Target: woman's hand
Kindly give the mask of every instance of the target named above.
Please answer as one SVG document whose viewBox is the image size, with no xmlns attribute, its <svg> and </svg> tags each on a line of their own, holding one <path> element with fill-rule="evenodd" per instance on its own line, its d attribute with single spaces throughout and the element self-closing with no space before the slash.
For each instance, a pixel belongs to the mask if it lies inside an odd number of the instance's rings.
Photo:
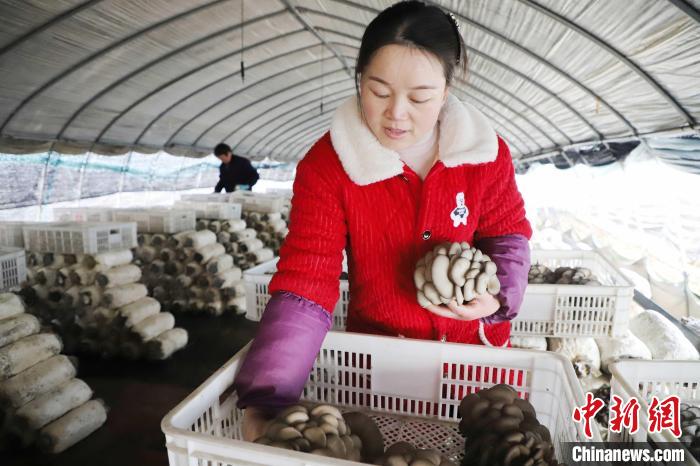
<svg viewBox="0 0 700 466">
<path fill-rule="evenodd" d="M 247 407 L 243 412 L 242 430 L 243 440 L 253 442 L 264 434 L 270 421 L 269 417 L 265 415 L 263 411 L 254 407 Z"/>
<path fill-rule="evenodd" d="M 489 316 L 497 312 L 500 307 L 500 303 L 493 295 L 487 294 L 478 295 L 472 300 L 466 304 L 458 305 L 454 299 L 446 306 L 431 305 L 425 308 L 431 312 L 442 317 L 450 318 L 460 320 L 474 320 Z"/>
</svg>

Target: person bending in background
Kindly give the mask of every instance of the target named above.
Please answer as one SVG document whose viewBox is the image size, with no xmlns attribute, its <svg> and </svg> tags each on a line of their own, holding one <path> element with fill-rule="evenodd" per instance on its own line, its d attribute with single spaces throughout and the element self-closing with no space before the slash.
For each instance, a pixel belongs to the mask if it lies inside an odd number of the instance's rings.
<svg viewBox="0 0 700 466">
<path fill-rule="evenodd" d="M 221 142 L 214 148 L 214 154 L 222 163 L 220 167 L 220 177 L 214 191 L 219 194 L 224 188 L 226 192 L 233 192 L 238 185 L 245 185 L 252 189 L 252 186 L 259 180 L 259 174 L 248 159 L 233 154 L 230 146 Z"/>
</svg>

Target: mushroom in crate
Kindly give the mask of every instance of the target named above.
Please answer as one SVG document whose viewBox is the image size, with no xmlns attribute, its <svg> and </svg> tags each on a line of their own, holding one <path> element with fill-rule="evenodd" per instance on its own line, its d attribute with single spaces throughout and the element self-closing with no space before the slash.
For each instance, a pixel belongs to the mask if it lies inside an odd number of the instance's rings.
<svg viewBox="0 0 700 466">
<path fill-rule="evenodd" d="M 534 407 L 527 401 L 519 398 L 515 389 L 505 384 L 499 384 L 469 395 L 462 399 L 459 409 L 461 420 L 459 426 L 460 432 L 466 437 L 465 450 L 462 466 L 482 465 L 499 466 L 518 466 L 522 465 L 543 466 L 558 466 L 549 430 L 538 421 Z"/>
<path fill-rule="evenodd" d="M 360 413 L 349 413 L 344 416 L 337 408 L 329 405 L 306 406 L 301 404 L 291 406 L 282 411 L 268 424 L 265 432 L 255 443 L 335 458 L 367 462 L 372 461 L 383 453 L 383 440 L 379 430 L 371 419 Z"/>
<path fill-rule="evenodd" d="M 382 456 L 382 457 L 375 461 L 374 465 L 387 466 L 456 466 L 455 463 L 446 458 L 437 449 L 424 449 L 416 448 L 408 442 L 400 441 L 391 445 Z"/>
</svg>

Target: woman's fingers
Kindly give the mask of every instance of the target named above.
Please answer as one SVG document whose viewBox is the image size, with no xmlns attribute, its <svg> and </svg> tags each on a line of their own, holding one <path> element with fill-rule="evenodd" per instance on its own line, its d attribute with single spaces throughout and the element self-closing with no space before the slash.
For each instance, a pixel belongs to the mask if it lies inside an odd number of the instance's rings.
<svg viewBox="0 0 700 466">
<path fill-rule="evenodd" d="M 453 311 L 446 307 L 441 305 L 432 305 L 432 304 L 424 308 L 427 310 L 439 316 L 449 318 L 455 319 L 459 319 L 460 317 L 459 315 L 454 313 Z"/>
<path fill-rule="evenodd" d="M 424 308 L 437 315 L 442 317 L 463 320 L 474 320 L 491 315 L 498 311 L 500 304 L 496 298 L 487 294 L 479 295 L 474 299 L 466 304 L 457 304 L 456 300 L 451 300 L 446 306 L 440 305 L 430 305 Z"/>
<path fill-rule="evenodd" d="M 443 306 L 431 305 L 425 308 L 435 314 L 442 317 L 461 320 L 474 320 L 473 312 L 469 309 L 462 306 L 456 304 L 456 301 L 452 300 L 448 305 L 448 307 Z"/>
</svg>

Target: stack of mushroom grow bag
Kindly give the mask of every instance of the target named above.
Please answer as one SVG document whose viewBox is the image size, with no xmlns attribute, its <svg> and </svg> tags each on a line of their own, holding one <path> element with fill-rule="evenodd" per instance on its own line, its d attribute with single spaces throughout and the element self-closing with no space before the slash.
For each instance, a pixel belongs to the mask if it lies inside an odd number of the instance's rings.
<svg viewBox="0 0 700 466">
<path fill-rule="evenodd" d="M 106 409 L 101 400 L 91 400 L 93 392 L 85 382 L 76 378 L 75 360 L 63 355 L 61 339 L 53 333 L 42 331 L 38 318 L 25 312 L 23 304 L 16 294 L 0 294 L 0 450 L 6 447 L 25 447 L 33 444 L 50 453 L 61 452 L 88 436 L 106 421 Z"/>
<path fill-rule="evenodd" d="M 270 260 L 279 255 L 279 250 L 288 232 L 287 223 L 287 212 L 271 212 L 267 213 L 250 211 L 245 213 L 246 222 L 249 227 L 256 231 L 259 243 L 251 245 L 246 243 L 247 248 L 259 246 L 261 247 L 252 251 L 248 250 L 245 256 L 249 266 L 253 266 Z"/>
<path fill-rule="evenodd" d="M 165 359 L 187 344 L 187 331 L 174 327 L 175 321 L 172 314 L 161 311 L 160 303 L 148 295 L 147 287 L 141 282 L 142 274 L 130 248 L 136 245 L 136 224 L 132 223 L 67 223 L 62 225 L 81 225 L 88 233 L 82 240 L 73 243 L 71 248 L 66 242 L 60 249 L 55 243 L 33 241 L 25 234 L 27 248 L 31 250 L 30 257 L 31 281 L 33 292 L 28 295 L 34 313 L 52 326 L 64 340 L 68 352 L 84 352 L 109 357 L 121 356 L 131 359 Z M 117 239 L 112 238 L 96 245 L 88 242 L 93 226 L 98 235 L 119 235 Z M 126 226 L 121 230 L 113 228 L 114 224 Z M 35 226 L 39 229 L 48 227 Z"/>
<path fill-rule="evenodd" d="M 255 237 L 258 241 L 251 245 L 245 245 L 244 257 L 247 262 L 242 268 L 245 269 L 266 262 L 279 255 L 279 250 L 288 232 L 287 224 L 289 209 L 286 199 L 282 196 L 274 194 L 243 191 L 236 191 L 231 194 L 233 200 L 242 204 L 243 216 L 249 228 L 257 233 Z"/>
<path fill-rule="evenodd" d="M 217 241 L 217 234 L 207 228 L 197 231 L 187 231 L 173 235 L 145 234 L 139 236 L 139 244 L 136 253 L 144 274 L 144 281 L 152 292 L 153 296 L 167 309 L 173 312 L 186 312 L 205 313 L 217 316 L 227 312 L 243 314 L 246 308 L 245 289 L 242 279 L 242 271 L 234 262 L 234 257 L 226 252 L 227 246 Z M 244 232 L 245 222 L 241 220 L 214 221 L 222 229 L 219 233 L 237 234 L 229 232 L 231 228 Z"/>
</svg>

